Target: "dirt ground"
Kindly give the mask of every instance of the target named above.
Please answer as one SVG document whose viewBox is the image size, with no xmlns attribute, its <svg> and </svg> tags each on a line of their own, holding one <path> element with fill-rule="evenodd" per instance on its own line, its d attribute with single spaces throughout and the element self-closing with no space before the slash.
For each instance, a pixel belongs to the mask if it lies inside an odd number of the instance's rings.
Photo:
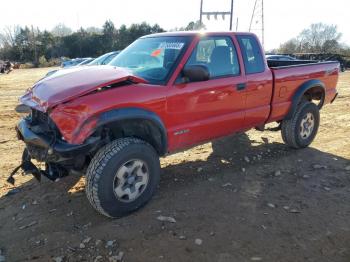
<svg viewBox="0 0 350 262">
<path fill-rule="evenodd" d="M 150 203 L 136 213 L 122 219 L 112 220 L 99 215 L 90 206 L 84 194 L 84 181 L 79 177 L 71 176 L 54 183 L 45 179 L 40 183 L 31 177 L 18 175 L 15 187 L 4 182 L 10 172 L 19 162 L 24 145 L 15 138 L 14 126 L 20 117 L 13 110 L 19 97 L 25 90 L 46 73 L 49 69 L 14 70 L 10 75 L 0 75 L 0 239 L 1 258 L 11 261 L 121 261 L 186 261 L 232 262 L 237 261 L 350 261 L 350 72 L 342 73 L 338 86 L 339 95 L 336 101 L 322 110 L 320 131 L 310 148 L 299 150 L 292 150 L 283 144 L 279 132 L 264 132 L 252 131 L 212 142 L 162 159 L 162 176 L 158 192 Z M 176 223 L 162 222 L 156 218 L 161 215 L 175 218 Z M 16 187 L 18 192 L 9 196 L 6 192 Z"/>
</svg>

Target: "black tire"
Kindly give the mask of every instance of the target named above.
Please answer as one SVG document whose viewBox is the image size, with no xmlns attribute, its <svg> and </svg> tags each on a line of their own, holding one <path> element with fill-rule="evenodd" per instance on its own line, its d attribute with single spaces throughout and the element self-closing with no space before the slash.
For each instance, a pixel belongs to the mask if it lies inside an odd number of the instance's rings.
<svg viewBox="0 0 350 262">
<path fill-rule="evenodd" d="M 302 102 L 298 107 L 292 118 L 289 120 L 283 120 L 282 122 L 281 131 L 283 142 L 293 148 L 299 149 L 300 148 L 304 148 L 310 145 L 314 139 L 317 133 L 320 121 L 319 108 L 314 103 L 308 102 Z M 308 136 L 303 137 L 301 127 L 302 120 L 308 116 L 312 116 L 314 123 L 312 130 Z"/>
<path fill-rule="evenodd" d="M 158 155 L 154 148 L 144 141 L 134 138 L 122 138 L 114 141 L 100 149 L 93 158 L 87 170 L 86 177 L 86 194 L 89 201 L 94 208 L 100 213 L 109 217 L 115 218 L 124 216 L 138 209 L 147 203 L 151 199 L 157 188 L 160 176 L 160 164 Z M 137 198 L 133 200 L 118 198 L 115 188 L 115 183 L 120 179 L 116 176 L 121 167 L 125 167 L 130 161 L 136 161 L 138 160 L 145 164 L 142 168 L 146 168 L 147 172 L 147 183 L 142 190 Z M 124 181 L 128 181 L 126 178 Z"/>
</svg>

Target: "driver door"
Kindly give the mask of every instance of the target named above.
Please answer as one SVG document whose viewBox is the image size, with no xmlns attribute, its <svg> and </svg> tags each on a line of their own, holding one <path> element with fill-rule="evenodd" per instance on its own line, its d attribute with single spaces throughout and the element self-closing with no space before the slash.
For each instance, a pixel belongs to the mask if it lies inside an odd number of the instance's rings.
<svg viewBox="0 0 350 262">
<path fill-rule="evenodd" d="M 203 65 L 208 68 L 210 75 L 210 79 L 206 81 L 196 82 L 181 81 L 181 75 L 171 89 L 167 101 L 167 111 L 171 124 L 169 131 L 169 146 L 173 146 L 172 150 L 189 146 L 208 140 L 233 133 L 241 129 L 244 122 L 245 96 L 245 90 L 244 77 L 241 73 L 240 66 L 235 46 L 231 38 L 226 36 L 201 37 L 192 52 L 185 66 L 194 65 Z"/>
</svg>

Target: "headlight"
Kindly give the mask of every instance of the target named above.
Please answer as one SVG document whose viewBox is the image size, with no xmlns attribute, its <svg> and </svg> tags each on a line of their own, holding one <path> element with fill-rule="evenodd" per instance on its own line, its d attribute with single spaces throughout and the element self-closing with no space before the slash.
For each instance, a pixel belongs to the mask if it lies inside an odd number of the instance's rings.
<svg viewBox="0 0 350 262">
<path fill-rule="evenodd" d="M 24 114 L 22 113 L 27 113 L 27 114 L 31 113 L 31 108 L 29 106 L 22 104 L 18 105 L 17 105 L 15 109 L 16 112 L 19 113 Z"/>
</svg>

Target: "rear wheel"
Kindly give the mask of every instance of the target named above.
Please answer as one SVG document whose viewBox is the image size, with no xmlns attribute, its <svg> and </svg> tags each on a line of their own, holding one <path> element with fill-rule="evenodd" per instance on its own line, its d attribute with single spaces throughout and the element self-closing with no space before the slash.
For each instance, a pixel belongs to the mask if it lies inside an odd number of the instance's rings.
<svg viewBox="0 0 350 262">
<path fill-rule="evenodd" d="M 320 120 L 319 109 L 314 103 L 308 102 L 302 102 L 290 120 L 283 120 L 281 129 L 283 141 L 288 145 L 294 148 L 302 148 L 306 147 L 311 144 L 315 137 L 317 133 L 319 125 Z"/>
<path fill-rule="evenodd" d="M 158 155 L 152 146 L 141 140 L 133 138 L 124 138 L 116 140 L 102 148 L 95 156 L 92 160 L 88 168 L 86 176 L 86 193 L 90 202 L 95 209 L 102 214 L 111 217 L 121 217 L 141 207 L 149 201 L 156 190 L 159 181 L 160 171 L 160 165 Z"/>
</svg>

